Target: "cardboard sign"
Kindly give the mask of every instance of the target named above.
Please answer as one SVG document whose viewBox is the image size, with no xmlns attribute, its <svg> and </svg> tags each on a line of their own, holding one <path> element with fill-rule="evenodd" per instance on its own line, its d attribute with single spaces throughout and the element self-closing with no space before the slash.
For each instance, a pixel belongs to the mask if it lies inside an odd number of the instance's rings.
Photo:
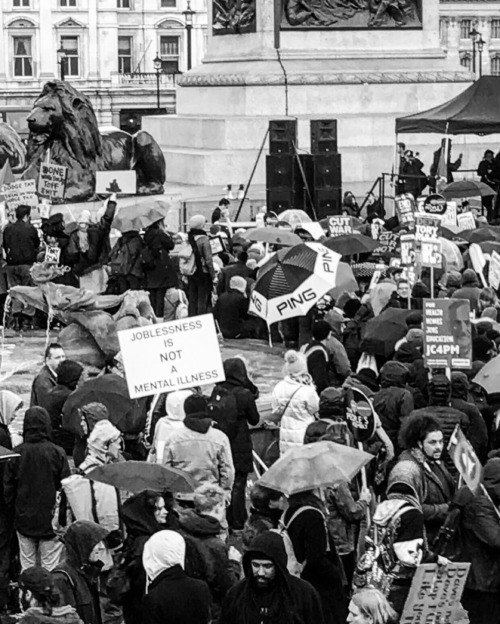
<svg viewBox="0 0 500 624">
<path fill-rule="evenodd" d="M 477 228 L 474 216 L 472 212 L 466 212 L 457 215 L 457 224 L 459 232 L 467 230 L 473 230 Z"/>
<path fill-rule="evenodd" d="M 212 255 L 216 255 L 225 251 L 225 249 L 223 241 L 221 236 L 210 237 L 209 241 L 211 249 Z"/>
<path fill-rule="evenodd" d="M 38 192 L 40 196 L 52 199 L 63 199 L 67 174 L 67 167 L 50 163 L 41 163 L 38 185 Z"/>
<path fill-rule="evenodd" d="M 418 566 L 412 582 L 399 624 L 447 624 L 455 621 L 456 612 L 462 608 L 460 602 L 471 563 L 451 563 L 444 567 L 440 567 L 436 564 L 425 564 Z"/>
<path fill-rule="evenodd" d="M 401 247 L 400 251 L 401 255 L 401 266 L 411 266 L 415 264 L 415 236 L 412 234 L 402 234 L 400 238 L 400 243 Z"/>
<path fill-rule="evenodd" d="M 27 205 L 33 207 L 38 207 L 38 199 L 36 189 L 36 185 L 34 180 L 21 180 L 7 185 L 3 185 L 2 192 L 9 207 L 9 208 L 14 209 L 20 205 Z"/>
<path fill-rule="evenodd" d="M 424 239 L 420 241 L 420 248 L 422 267 L 428 267 L 438 268 L 442 265 L 441 242 L 442 241 L 430 238 L 431 239 Z"/>
<path fill-rule="evenodd" d="M 214 319 L 212 313 L 184 319 L 119 331 L 118 335 L 129 391 L 131 398 L 138 398 L 164 392 L 216 383 L 225 379 L 220 351 Z"/>
<path fill-rule="evenodd" d="M 392 256 L 396 255 L 398 251 L 398 247 L 400 240 L 400 235 L 396 233 L 388 232 L 381 232 L 378 239 L 380 246 L 373 250 L 372 255 L 376 257 L 388 256 Z"/>
<path fill-rule="evenodd" d="M 419 215 L 421 214 L 415 216 L 415 241 L 421 241 L 424 239 L 438 239 L 441 225 L 441 221 L 439 217 L 427 215 Z"/>
<path fill-rule="evenodd" d="M 447 208 L 447 201 L 442 195 L 438 194 L 431 194 L 425 198 L 422 207 L 424 212 L 431 215 L 442 215 L 446 212 Z"/>
<path fill-rule="evenodd" d="M 124 170 L 120 171 L 98 171 L 96 174 L 96 193 L 101 194 L 105 194 L 116 193 L 117 195 L 124 194 L 135 195 L 137 182 L 136 179 L 136 172 L 133 170 Z"/>
<path fill-rule="evenodd" d="M 408 226 L 413 229 L 415 219 L 414 215 L 415 209 L 415 200 L 412 194 L 408 193 L 404 194 L 398 195 L 395 198 L 395 205 L 398 218 L 400 224 L 403 225 Z"/>
<path fill-rule="evenodd" d="M 331 237 L 335 237 L 347 234 L 353 233 L 352 218 L 348 216 L 332 216 L 328 218 L 328 226 Z"/>
<path fill-rule="evenodd" d="M 44 260 L 45 262 L 50 263 L 59 264 L 61 252 L 61 250 L 59 247 L 55 247 L 47 246 Z"/>
<path fill-rule="evenodd" d="M 463 299 L 438 299 L 436 300 L 424 300 L 423 318 L 424 336 L 424 360 L 428 368 L 442 368 L 449 367 L 459 369 L 470 369 L 472 362 L 471 326 L 470 317 L 470 301 Z"/>
<path fill-rule="evenodd" d="M 478 493 L 481 487 L 481 483 L 483 467 L 478 459 L 472 446 L 461 430 L 458 424 L 450 437 L 447 450 L 450 456 L 459 473 L 469 488 L 474 494 Z"/>
<path fill-rule="evenodd" d="M 441 226 L 449 228 L 455 230 L 457 226 L 457 205 L 456 201 L 447 201 L 447 207 L 445 212 L 441 218 Z"/>
<path fill-rule="evenodd" d="M 493 250 L 491 255 L 489 267 L 489 273 L 488 277 L 489 285 L 496 290 L 500 287 L 500 254 Z"/>
</svg>

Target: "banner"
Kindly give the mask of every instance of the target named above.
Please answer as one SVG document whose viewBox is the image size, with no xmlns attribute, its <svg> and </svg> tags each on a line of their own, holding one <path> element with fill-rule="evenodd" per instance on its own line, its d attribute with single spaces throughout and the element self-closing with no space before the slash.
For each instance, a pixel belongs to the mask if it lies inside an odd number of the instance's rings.
<svg viewBox="0 0 500 624">
<path fill-rule="evenodd" d="M 458 424 L 450 437 L 447 450 L 456 468 L 466 484 L 473 493 L 477 494 L 480 490 L 483 468 L 471 444 L 461 430 Z"/>
<path fill-rule="evenodd" d="M 431 238 L 429 239 L 421 239 L 420 244 L 421 262 L 423 267 L 427 267 L 440 268 L 442 265 L 441 241 L 436 239 Z"/>
<path fill-rule="evenodd" d="M 21 180 L 3 186 L 2 191 L 6 202 L 10 208 L 14 209 L 20 205 L 27 205 L 33 207 L 38 207 L 38 199 L 36 189 L 36 185 L 34 180 Z"/>
<path fill-rule="evenodd" d="M 400 238 L 401 265 L 406 267 L 415 265 L 415 236 L 412 234 L 403 234 Z"/>
<path fill-rule="evenodd" d="M 446 198 L 439 194 L 432 194 L 427 196 L 424 200 L 423 205 L 423 211 L 428 214 L 437 216 L 442 215 L 446 212 L 447 208 L 447 203 Z"/>
<path fill-rule="evenodd" d="M 411 587 L 400 619 L 398 624 L 447 624 L 459 621 L 458 612 L 463 610 L 460 603 L 471 563 L 451 563 L 441 567 L 436 564 L 427 564 L 419 565 L 412 580 Z"/>
<path fill-rule="evenodd" d="M 225 379 L 215 324 L 212 313 L 184 319 L 119 331 L 118 336 L 130 397 L 137 398 L 180 389 L 216 383 Z"/>
<path fill-rule="evenodd" d="M 489 271 L 488 277 L 489 285 L 497 291 L 500 286 L 500 254 L 493 250 L 490 258 Z"/>
<path fill-rule="evenodd" d="M 352 218 L 348 216 L 330 216 L 328 219 L 328 226 L 331 237 L 335 237 L 347 234 L 353 233 Z"/>
<path fill-rule="evenodd" d="M 398 252 L 398 248 L 400 240 L 400 235 L 396 233 L 389 232 L 385 232 L 385 231 L 380 233 L 378 241 L 381 245 L 373 250 L 372 255 L 376 257 L 388 256 L 390 257 L 396 255 Z"/>
<path fill-rule="evenodd" d="M 474 216 L 472 212 L 466 212 L 457 215 L 457 224 L 459 232 L 467 230 L 473 230 L 477 228 Z"/>
<path fill-rule="evenodd" d="M 398 218 L 400 225 L 406 226 L 413 230 L 415 219 L 415 199 L 411 193 L 407 193 L 405 194 L 397 195 L 395 198 L 395 205 Z"/>
<path fill-rule="evenodd" d="M 63 199 L 64 197 L 65 188 L 67 173 L 67 167 L 51 163 L 42 163 L 40 166 L 40 171 L 38 183 L 38 192 L 40 196 L 52 199 Z"/>
<path fill-rule="evenodd" d="M 463 299 L 440 299 L 436 300 L 424 300 L 423 318 L 424 336 L 424 358 L 427 368 L 442 368 L 449 367 L 457 369 L 470 369 L 472 364 L 471 321 L 470 323 L 470 301 Z"/>
<path fill-rule="evenodd" d="M 136 171 L 132 170 L 119 170 L 117 171 L 98 171 L 96 174 L 96 193 L 101 194 L 106 194 L 115 193 L 118 195 L 122 194 L 135 195 L 136 193 Z"/>
</svg>

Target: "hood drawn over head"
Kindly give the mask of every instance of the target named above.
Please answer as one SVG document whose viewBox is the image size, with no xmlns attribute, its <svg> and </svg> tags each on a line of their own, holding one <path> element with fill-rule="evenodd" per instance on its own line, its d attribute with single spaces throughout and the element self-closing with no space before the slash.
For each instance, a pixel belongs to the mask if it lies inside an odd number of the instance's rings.
<svg viewBox="0 0 500 624">
<path fill-rule="evenodd" d="M 185 553 L 186 547 L 184 538 L 179 533 L 169 530 L 163 530 L 154 534 L 145 544 L 142 558 L 144 569 L 149 580 L 152 581 L 164 571 L 176 565 L 180 565 L 184 569 L 185 561 Z"/>
<path fill-rule="evenodd" d="M 165 408 L 166 414 L 169 420 L 182 421 L 185 417 L 184 403 L 187 398 L 192 395 L 192 390 L 179 390 L 178 391 L 174 391 L 168 394 L 166 399 Z"/>
<path fill-rule="evenodd" d="M 0 390 L 0 423 L 7 426 L 11 423 L 15 416 L 17 411 L 23 406 L 23 402 L 20 396 L 9 390 Z"/>
<path fill-rule="evenodd" d="M 282 537 L 277 533 L 273 531 L 265 531 L 256 537 L 251 543 L 248 550 L 244 555 L 242 560 L 244 573 L 247 578 L 251 578 L 251 561 L 254 559 L 263 559 L 272 561 L 285 580 L 288 575 L 287 565 L 288 559 L 284 543 Z"/>
<path fill-rule="evenodd" d="M 99 525 L 93 522 L 85 520 L 81 520 L 73 523 L 69 526 L 64 537 L 64 542 L 66 549 L 66 557 L 69 563 L 74 567 L 78 569 L 87 564 L 93 548 L 107 537 L 108 531 Z"/>
<path fill-rule="evenodd" d="M 246 366 L 244 361 L 241 357 L 227 358 L 223 363 L 223 366 L 226 379 L 224 383 L 233 385 L 243 387 L 251 391 L 256 398 L 258 395 L 258 389 L 249 378 Z"/>
<path fill-rule="evenodd" d="M 144 535 L 151 535 L 164 528 L 156 520 L 154 514 L 154 502 L 161 495 L 151 490 L 145 490 L 128 499 L 124 502 L 120 512 L 120 516 L 125 524 L 128 534 L 133 536 Z"/>
<path fill-rule="evenodd" d="M 34 443 L 52 439 L 52 432 L 51 421 L 48 412 L 43 408 L 35 405 L 27 410 L 24 418 L 23 433 L 24 442 Z"/>
<path fill-rule="evenodd" d="M 385 363 L 380 372 L 380 383 L 381 387 L 385 388 L 393 386 L 401 388 L 405 386 L 408 376 L 408 368 L 400 362 L 392 360 Z"/>
<path fill-rule="evenodd" d="M 451 373 L 451 394 L 452 398 L 457 398 L 467 400 L 470 386 L 469 379 L 465 373 L 456 371 Z"/>
</svg>

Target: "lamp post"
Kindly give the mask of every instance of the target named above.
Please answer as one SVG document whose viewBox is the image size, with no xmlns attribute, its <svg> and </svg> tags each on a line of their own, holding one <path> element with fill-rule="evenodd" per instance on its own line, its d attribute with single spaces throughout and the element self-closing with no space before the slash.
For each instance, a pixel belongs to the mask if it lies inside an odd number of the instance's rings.
<svg viewBox="0 0 500 624">
<path fill-rule="evenodd" d="M 157 108 L 159 112 L 160 109 L 160 75 L 162 68 L 162 60 L 157 53 L 156 57 L 154 58 L 153 63 L 156 74 Z"/>
<path fill-rule="evenodd" d="M 57 61 L 60 67 L 60 80 L 63 81 L 65 80 L 64 63 L 67 57 L 67 53 L 65 49 L 61 46 L 57 51 L 57 57 L 58 61 Z"/>
<path fill-rule="evenodd" d="M 476 72 L 476 41 L 477 37 L 481 37 L 481 34 L 474 28 L 470 31 L 469 36 L 472 40 L 472 70 L 475 75 Z"/>
<path fill-rule="evenodd" d="M 485 43 L 486 43 L 483 39 L 481 35 L 479 39 L 477 42 L 477 47 L 479 55 L 478 65 L 479 73 L 479 78 L 481 78 L 482 74 L 482 55 L 484 48 Z"/>
<path fill-rule="evenodd" d="M 193 18 L 195 11 L 191 9 L 190 0 L 188 0 L 186 9 L 183 13 L 185 21 L 185 28 L 187 32 L 187 70 L 190 70 L 192 66 L 192 48 L 191 33 L 193 26 Z"/>
</svg>

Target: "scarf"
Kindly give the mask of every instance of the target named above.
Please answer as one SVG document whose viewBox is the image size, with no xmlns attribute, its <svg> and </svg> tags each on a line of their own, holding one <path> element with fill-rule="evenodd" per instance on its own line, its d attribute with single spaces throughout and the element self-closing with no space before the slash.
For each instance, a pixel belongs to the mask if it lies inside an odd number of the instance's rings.
<svg viewBox="0 0 500 624">
<path fill-rule="evenodd" d="M 89 251 L 88 231 L 82 232 L 84 231 L 78 230 L 77 231 L 78 246 L 81 253 L 85 253 Z"/>
</svg>

